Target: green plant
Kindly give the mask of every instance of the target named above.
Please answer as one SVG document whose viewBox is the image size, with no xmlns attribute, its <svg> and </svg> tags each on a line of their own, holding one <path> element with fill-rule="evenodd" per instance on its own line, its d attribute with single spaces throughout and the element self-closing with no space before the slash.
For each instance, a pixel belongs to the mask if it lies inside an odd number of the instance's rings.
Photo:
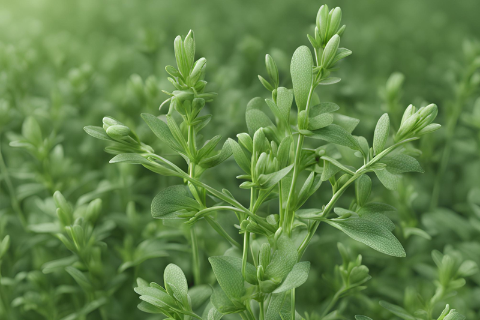
<svg viewBox="0 0 480 320">
<path fill-rule="evenodd" d="M 138 164 L 160 175 L 181 178 L 185 183 L 165 188 L 152 201 L 152 214 L 154 218 L 166 220 L 175 219 L 190 226 L 195 285 L 202 283 L 198 242 L 194 226 L 203 219 L 233 246 L 222 256 L 212 256 L 209 260 L 219 285 L 213 289 L 210 307 L 203 312 L 207 318 L 218 319 L 223 314 L 237 313 L 244 319 L 293 319 L 300 316 L 295 312 L 295 290 L 307 280 L 310 263 L 301 259 L 322 221 L 380 252 L 397 257 L 405 257 L 404 248 L 391 232 L 396 227 L 385 213 L 395 210 L 387 204 L 370 201 L 372 182 L 368 174 L 373 172 L 387 189 L 395 190 L 403 173 L 424 171 L 404 146 L 441 127 L 433 122 L 437 114 L 437 107 L 432 104 L 417 110 L 412 104 L 405 111 L 395 134 L 391 134 L 389 116 L 385 113 L 377 122 L 371 146 L 365 137 L 351 135 L 359 120 L 334 113 L 340 108 L 334 103 L 321 101 L 315 90 L 320 86 L 336 84 L 341 79 L 331 76 L 340 60 L 350 55 L 352 51 L 338 46 L 346 26 L 341 26 L 341 11 L 339 7 L 329 10 L 325 4 L 318 12 L 314 36 L 308 36 L 315 55 L 305 46 L 299 47 L 293 55 L 290 68 L 293 89 L 281 87 L 278 69 L 272 57 L 266 55 L 266 65 L 269 81 L 259 75 L 260 81 L 272 94 L 272 99 L 255 98 L 249 102 L 246 112 L 247 133 L 237 134 L 238 142 L 229 138 L 220 150 L 215 151 L 222 137 L 216 136 L 206 141 L 199 133 L 210 121 L 212 115 L 203 115 L 205 104 L 213 100 L 217 94 L 205 91 L 206 58 L 195 59 L 195 39 L 192 31 L 183 40 L 179 35 L 174 42 L 177 67 L 167 66 L 168 79 L 175 88 L 162 105 L 169 103 L 168 113 L 161 118 L 143 113 L 142 118 L 164 145 L 185 159 L 186 169 L 156 153 L 152 147 L 142 142 L 132 129 L 111 117 L 103 118 L 103 127 L 85 127 L 85 131 L 93 137 L 111 142 L 106 151 L 116 155 L 109 162 Z M 201 317 L 193 311 L 194 293 L 190 299 L 183 271 L 171 264 L 164 272 L 165 287 L 139 280 L 136 290 L 143 302 L 138 306 L 144 311 L 163 314 L 168 318 Z M 199 180 L 204 172 L 228 159 L 232 155 L 243 173 L 236 178 L 244 180 L 239 187 L 250 191 L 250 203 L 246 207 L 226 189 L 218 190 Z M 360 264 L 362 258 L 349 262 L 344 248 L 339 246 L 345 263 L 336 270 L 343 283 L 324 310 L 323 319 L 336 319 L 339 313 L 333 310 L 338 299 L 350 290 L 360 290 L 368 277 L 368 268 Z M 218 212 L 233 212 L 238 220 L 238 230 L 243 236 L 242 246 L 216 220 Z M 329 181 L 332 191 L 330 200 L 320 208 L 305 208 L 305 203 L 317 192 L 324 181 Z M 355 186 L 355 197 L 347 208 L 338 207 L 337 203 L 351 185 Z M 341 154 L 354 155 L 359 160 L 341 161 Z M 296 115 L 290 111 L 294 98 L 297 111 Z M 265 103 L 275 120 L 266 113 Z M 326 143 L 319 146 L 315 139 Z"/>
</svg>

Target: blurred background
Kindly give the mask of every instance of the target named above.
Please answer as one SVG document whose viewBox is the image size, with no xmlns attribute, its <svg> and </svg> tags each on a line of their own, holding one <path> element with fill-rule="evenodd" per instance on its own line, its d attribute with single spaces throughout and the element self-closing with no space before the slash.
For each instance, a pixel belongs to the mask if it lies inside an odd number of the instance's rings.
<svg viewBox="0 0 480 320">
<path fill-rule="evenodd" d="M 142 140 L 160 150 L 164 150 L 140 118 L 142 111 L 159 115 L 158 106 L 167 97 L 160 90 L 171 90 L 164 67 L 174 64 L 173 41 L 176 35 L 185 36 L 191 28 L 195 32 L 197 57 L 204 56 L 208 62 L 206 80 L 219 97 L 207 106 L 214 119 L 203 133 L 209 137 L 221 133 L 225 139 L 247 131 L 243 115 L 248 101 L 257 96 L 267 98 L 269 94 L 258 81 L 257 75 L 265 75 L 264 54 L 272 54 L 279 68 L 281 85 L 291 87 L 289 72 L 291 54 L 299 45 L 308 45 L 306 33 L 312 33 L 318 8 L 325 3 L 330 7 L 341 6 L 347 28 L 340 45 L 353 51 L 338 71 L 341 83 L 317 90 L 321 99 L 338 103 L 341 113 L 362 120 L 354 133 L 371 139 L 377 119 L 386 111 L 398 124 L 405 108 L 411 103 L 419 107 L 432 103 L 438 104 L 441 129 L 417 146 L 425 174 L 407 176 L 398 192 L 390 192 L 374 181 L 374 196 L 387 200 L 399 210 L 393 217 L 397 225 L 396 234 L 407 250 L 407 258 L 401 260 L 381 255 L 327 227 L 319 229 L 320 236 L 310 247 L 305 259 L 313 262 L 309 280 L 298 292 L 298 312 L 316 312 L 331 294 L 329 278 L 341 259 L 336 247 L 338 241 L 347 244 L 356 255 L 361 253 L 372 277 L 362 295 L 349 298 L 342 307 L 347 318 L 352 320 L 354 314 L 365 314 L 375 319 L 392 318 L 377 304 L 380 299 L 403 305 L 412 290 L 428 296 L 439 273 L 431 257 L 432 250 L 448 252 L 460 262 L 468 258 L 480 264 L 480 91 L 480 46 L 477 41 L 480 28 L 480 2 L 476 0 L 331 1 L 253 0 L 168 1 L 164 0 L 84 0 L 80 1 L 28 0 L 14 1 L 0 0 L 0 238 L 11 235 L 10 248 L 1 265 L 2 319 L 107 319 L 151 319 L 136 309 L 137 297 L 131 287 L 136 276 L 161 283 L 163 268 L 170 262 L 178 263 L 191 279 L 189 241 L 183 230 L 177 232 L 150 217 L 150 203 L 157 192 L 176 181 L 153 174 L 142 167 L 107 164 L 111 156 L 103 151 L 105 144 L 88 136 L 82 129 L 87 125 L 101 125 L 102 117 L 109 115 L 136 129 Z M 84 296 L 76 281 L 63 269 L 76 261 L 57 237 L 55 206 L 51 197 L 59 189 L 74 207 L 82 208 L 95 199 L 102 198 L 102 209 L 95 229 L 97 240 L 102 242 L 97 286 L 108 292 L 103 300 Z M 447 301 L 469 319 L 480 318 L 480 276 L 476 273 Z M 241 200 L 249 196 L 238 189 L 237 165 L 231 159 L 204 176 L 205 181 L 216 187 L 225 187 Z M 199 233 L 206 284 L 214 281 L 206 257 L 222 255 L 228 244 L 214 237 L 206 225 Z M 320 207 L 330 198 L 330 189 L 325 184 L 310 205 Z M 42 136 L 30 135 L 22 127 L 27 120 L 37 122 Z M 234 237 L 238 237 L 232 217 L 222 217 L 224 226 Z M 98 300 L 101 307 L 92 308 L 91 302 Z M 170 157 L 178 164 L 183 159 Z"/>
</svg>

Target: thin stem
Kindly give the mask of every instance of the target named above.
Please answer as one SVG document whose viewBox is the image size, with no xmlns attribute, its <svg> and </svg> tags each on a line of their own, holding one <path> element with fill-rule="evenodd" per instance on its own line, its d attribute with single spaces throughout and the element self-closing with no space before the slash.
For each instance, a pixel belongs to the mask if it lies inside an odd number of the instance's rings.
<svg viewBox="0 0 480 320">
<path fill-rule="evenodd" d="M 244 237 L 243 247 L 242 262 L 242 274 L 245 279 L 246 279 L 246 269 L 248 258 L 248 253 L 250 245 L 250 232 L 249 232 L 245 230 Z M 256 201 L 256 190 L 255 188 L 251 188 L 250 205 L 250 209 L 251 211 L 254 206 Z"/>
<path fill-rule="evenodd" d="M 259 302 L 259 320 L 264 320 L 265 316 L 264 306 L 264 302 L 262 298 L 262 301 Z"/>
<path fill-rule="evenodd" d="M 293 224 L 294 216 L 294 212 L 290 212 L 291 210 L 296 184 L 300 170 L 301 154 L 302 149 L 304 140 L 304 136 L 301 134 L 299 134 L 297 144 L 295 155 L 293 172 L 291 184 L 285 208 L 285 214 L 287 218 L 285 222 L 285 227 L 289 235 L 291 232 L 291 228 Z M 312 83 L 307 100 L 306 107 L 307 119 L 308 115 L 310 102 L 313 92 L 315 88 Z"/>
<path fill-rule="evenodd" d="M 198 187 L 204 188 L 207 191 L 214 196 L 230 204 L 239 209 L 240 209 L 257 223 L 265 229 L 274 232 L 276 231 L 274 227 L 266 222 L 263 218 L 255 215 L 235 199 L 198 180 L 198 179 L 191 177 L 187 174 L 181 169 L 177 166 L 171 162 L 160 156 L 152 153 L 145 154 L 145 156 L 154 158 L 166 164 L 175 170 L 178 174 L 178 176 L 185 179 Z"/>
<path fill-rule="evenodd" d="M 418 139 L 417 137 L 413 137 L 399 142 L 391 146 L 380 153 L 366 164 L 357 170 L 353 176 L 338 190 L 334 194 L 329 202 L 326 206 L 321 215 L 321 217 L 326 219 L 328 215 L 332 210 L 337 202 L 351 183 L 352 183 L 362 175 L 367 172 L 371 170 L 370 168 L 384 157 L 397 148 L 402 145 L 408 142 L 413 141 Z M 298 260 L 300 260 L 319 226 L 322 220 L 317 220 L 314 224 L 309 230 L 306 237 L 300 246 L 298 250 Z"/>
<path fill-rule="evenodd" d="M 24 229 L 26 229 L 27 223 L 26 217 L 21 208 L 18 199 L 17 199 L 14 187 L 9 175 L 8 169 L 4 161 L 1 149 L 1 144 L 0 146 L 0 168 L 3 173 L 4 178 L 11 198 L 12 206 L 12 207 L 17 214 L 18 217 Z"/>
<path fill-rule="evenodd" d="M 236 247 L 240 249 L 241 247 L 241 245 L 230 236 L 215 220 L 208 216 L 205 216 L 205 220 L 223 237 L 231 244 Z"/>
<path fill-rule="evenodd" d="M 335 294 L 332 299 L 324 310 L 322 311 L 321 318 L 325 317 L 332 308 L 336 303 L 340 297 L 340 296 L 343 292 L 343 288 L 340 288 Z"/>
<path fill-rule="evenodd" d="M 295 289 L 294 287 L 291 291 L 291 319 L 294 320 L 295 320 Z"/>
<path fill-rule="evenodd" d="M 198 245 L 195 230 L 195 226 L 193 225 L 190 229 L 190 233 L 192 245 L 192 249 L 193 267 L 194 281 L 195 285 L 196 285 L 200 284 L 201 280 L 200 271 L 200 265 L 198 249 Z"/>
<path fill-rule="evenodd" d="M 430 205 L 430 210 L 434 209 L 438 206 L 441 184 L 444 174 L 448 166 L 449 161 L 454 139 L 455 129 L 458 122 L 458 119 L 465 103 L 465 99 L 462 95 L 458 100 L 453 107 L 454 108 L 453 113 L 449 118 L 447 125 L 446 132 L 446 139 L 438 171 L 436 175 L 433 189 L 432 193 L 432 197 Z"/>
</svg>

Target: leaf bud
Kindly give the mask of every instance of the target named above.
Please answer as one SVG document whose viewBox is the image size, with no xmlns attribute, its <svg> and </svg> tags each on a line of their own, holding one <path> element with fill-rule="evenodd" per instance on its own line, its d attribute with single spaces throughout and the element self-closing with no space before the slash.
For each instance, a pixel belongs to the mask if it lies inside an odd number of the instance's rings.
<svg viewBox="0 0 480 320">
<path fill-rule="evenodd" d="M 203 57 L 196 61 L 196 62 L 190 75 L 191 80 L 193 85 L 199 80 L 206 65 L 207 60 Z"/>
<path fill-rule="evenodd" d="M 253 152 L 253 141 L 249 134 L 245 133 L 241 133 L 237 135 L 237 136 L 239 144 L 249 151 L 249 152 Z"/>
<path fill-rule="evenodd" d="M 338 35 L 334 35 L 328 42 L 322 55 L 321 61 L 321 65 L 326 69 L 328 69 L 332 62 L 335 57 L 338 48 L 340 43 L 340 36 Z"/>
<path fill-rule="evenodd" d="M 338 30 L 339 29 L 342 17 L 342 12 L 340 8 L 341 7 L 335 7 L 337 8 L 333 9 L 328 27 L 328 38 L 332 37 Z"/>
<path fill-rule="evenodd" d="M 127 126 L 121 125 L 114 125 L 107 128 L 106 132 L 112 139 L 117 140 L 121 140 L 126 138 L 130 136 L 131 131 Z"/>
<path fill-rule="evenodd" d="M 270 264 L 271 252 L 271 247 L 269 243 L 263 243 L 260 249 L 258 260 L 259 258 L 259 264 L 262 265 L 268 266 Z"/>
<path fill-rule="evenodd" d="M 278 89 L 279 83 L 279 76 L 278 69 L 272 57 L 268 54 L 267 53 L 265 60 L 267 72 L 274 85 L 275 90 L 277 87 Z"/>
</svg>

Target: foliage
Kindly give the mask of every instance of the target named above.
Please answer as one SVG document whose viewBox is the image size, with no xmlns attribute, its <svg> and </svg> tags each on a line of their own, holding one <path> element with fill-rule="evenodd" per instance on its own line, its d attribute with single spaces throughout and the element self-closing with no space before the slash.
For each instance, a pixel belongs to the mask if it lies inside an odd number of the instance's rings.
<svg viewBox="0 0 480 320">
<path fill-rule="evenodd" d="M 414 3 L 409 0 L 388 6 L 379 1 L 360 4 L 340 1 L 342 8 L 321 6 L 305 40 L 302 36 L 317 9 L 313 4 L 216 1 L 205 3 L 147 1 L 141 4 L 124 1 L 114 3 L 89 1 L 68 3 L 5 4 L 0 23 L 5 31 L 0 37 L 0 318 L 13 319 L 219 319 L 239 316 L 243 319 L 370 319 L 445 320 L 478 318 L 480 311 L 478 305 L 480 208 L 478 183 L 480 46 L 475 40 L 465 40 L 478 26 L 476 1 L 466 1 L 453 7 L 446 1 Z M 185 37 L 173 35 L 194 27 Z"/>
</svg>

